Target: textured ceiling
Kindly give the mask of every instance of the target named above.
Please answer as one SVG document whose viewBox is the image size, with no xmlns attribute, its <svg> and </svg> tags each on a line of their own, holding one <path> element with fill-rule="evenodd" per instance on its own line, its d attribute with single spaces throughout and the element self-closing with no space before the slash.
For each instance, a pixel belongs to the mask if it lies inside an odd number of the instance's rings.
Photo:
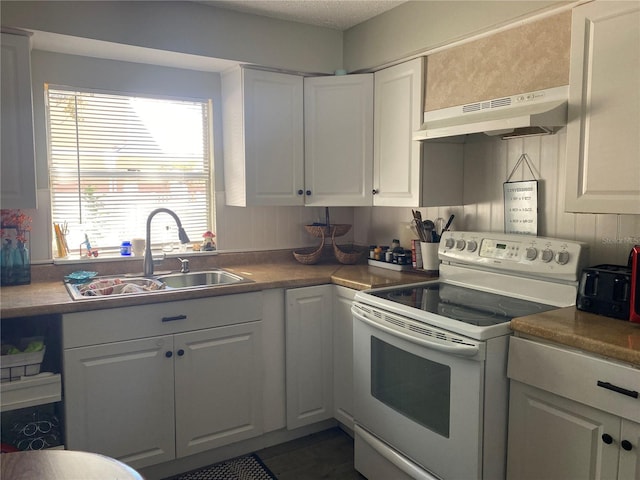
<svg viewBox="0 0 640 480">
<path fill-rule="evenodd" d="M 408 0 L 212 0 L 204 1 L 197 2 L 227 9 L 247 13 L 325 27 L 343 31 L 349 28 L 406 2 Z"/>
</svg>

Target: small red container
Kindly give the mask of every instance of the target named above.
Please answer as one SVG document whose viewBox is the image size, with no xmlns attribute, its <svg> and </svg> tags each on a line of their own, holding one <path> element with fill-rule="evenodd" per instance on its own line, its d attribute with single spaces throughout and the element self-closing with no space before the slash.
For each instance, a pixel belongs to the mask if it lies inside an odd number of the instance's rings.
<svg viewBox="0 0 640 480">
<path fill-rule="evenodd" d="M 640 323 L 640 245 L 635 245 L 631 251 L 630 257 L 631 275 L 631 284 L 630 307 L 630 316 L 629 320 L 632 322 Z"/>
</svg>

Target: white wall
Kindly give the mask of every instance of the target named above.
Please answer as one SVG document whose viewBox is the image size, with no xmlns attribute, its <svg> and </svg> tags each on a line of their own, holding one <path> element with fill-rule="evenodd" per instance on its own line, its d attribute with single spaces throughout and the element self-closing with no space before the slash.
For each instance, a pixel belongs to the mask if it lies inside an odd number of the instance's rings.
<svg viewBox="0 0 640 480">
<path fill-rule="evenodd" d="M 607 263 L 626 265 L 629 252 L 633 244 L 640 244 L 640 215 L 592 214 L 564 213 L 564 204 L 566 152 L 566 128 L 555 135 L 517 139 L 505 141 L 480 135 L 471 136 L 465 146 L 464 177 L 464 205 L 459 206 L 419 209 L 425 218 L 434 219 L 438 217 L 448 218 L 453 212 L 456 216 L 451 230 L 471 230 L 497 232 L 504 232 L 504 213 L 503 186 L 522 153 L 527 153 L 533 164 L 534 173 L 539 181 L 538 212 L 538 235 L 571 239 L 588 242 L 591 248 L 591 265 Z M 411 209 L 407 208 L 355 208 L 355 241 L 367 244 L 389 244 L 392 238 L 400 238 L 407 247 L 413 235 L 407 227 L 412 217 Z M 531 176 L 525 167 L 519 167 L 511 181 L 530 180 Z M 436 174 L 431 181 L 438 182 Z"/>
<path fill-rule="evenodd" d="M 319 72 L 330 73 L 342 67 L 342 32 L 336 30 L 235 12 L 187 1 L 13 1 L 3 0 L 0 4 L 2 25 L 14 27 L 136 46 L 230 60 L 304 72 Z"/>
<path fill-rule="evenodd" d="M 403 4 L 380 15 L 347 30 L 344 35 L 344 66 L 350 72 L 365 69 L 374 69 L 385 64 L 436 48 L 472 35 L 481 33 L 525 17 L 565 5 L 572 2 L 560 1 L 472 1 L 414 0 Z"/>
</svg>

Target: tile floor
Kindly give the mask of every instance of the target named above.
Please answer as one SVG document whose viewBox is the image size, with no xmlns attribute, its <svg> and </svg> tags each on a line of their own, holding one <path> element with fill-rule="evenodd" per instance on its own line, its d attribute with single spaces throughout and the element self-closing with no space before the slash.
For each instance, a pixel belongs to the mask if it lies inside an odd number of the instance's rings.
<svg viewBox="0 0 640 480">
<path fill-rule="evenodd" d="M 354 451 L 353 439 L 342 430 L 337 427 L 331 429 L 255 452 L 265 464 L 279 480 L 364 480 L 365 478 L 354 469 L 353 456 Z"/>
</svg>

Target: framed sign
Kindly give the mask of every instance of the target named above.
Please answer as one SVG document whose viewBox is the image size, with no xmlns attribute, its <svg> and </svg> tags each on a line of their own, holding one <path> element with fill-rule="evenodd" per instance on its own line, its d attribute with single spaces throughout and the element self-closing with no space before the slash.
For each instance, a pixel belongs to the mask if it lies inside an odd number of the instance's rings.
<svg viewBox="0 0 640 480">
<path fill-rule="evenodd" d="M 529 163 L 527 154 L 525 152 L 520 158 L 505 183 L 503 183 L 504 207 L 504 226 L 505 233 L 533 235 L 537 235 L 538 229 L 538 182 Z M 534 179 L 534 180 L 512 182 L 509 181 L 522 162 L 526 163 Z"/>
<path fill-rule="evenodd" d="M 505 233 L 537 235 L 538 205 L 537 207 L 538 184 L 537 180 L 530 181 L 508 182 L 503 183 L 504 196 L 505 218 Z"/>
</svg>

